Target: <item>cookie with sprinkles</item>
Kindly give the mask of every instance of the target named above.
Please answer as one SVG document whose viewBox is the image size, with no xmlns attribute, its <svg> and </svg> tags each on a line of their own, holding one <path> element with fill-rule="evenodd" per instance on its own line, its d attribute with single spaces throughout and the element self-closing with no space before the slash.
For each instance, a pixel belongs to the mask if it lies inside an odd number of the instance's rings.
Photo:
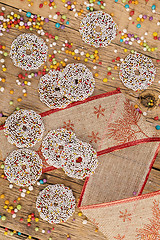
<svg viewBox="0 0 160 240">
<path fill-rule="evenodd" d="M 131 89 L 135 91 L 139 90 L 143 90 L 146 89 L 151 85 L 155 78 L 156 72 L 156 70 L 152 61 L 150 58 L 140 53 L 135 52 L 134 54 L 129 54 L 122 62 L 120 66 L 119 76 L 121 80 L 126 87 Z"/>
<path fill-rule="evenodd" d="M 40 78 L 39 88 L 40 100 L 48 106 L 48 107 L 56 109 L 57 108 L 65 108 L 70 102 L 71 101 L 64 96 L 63 96 L 60 90 L 61 90 L 59 86 L 59 71 L 54 70 L 50 70 L 47 74 Z"/>
<path fill-rule="evenodd" d="M 42 169 L 43 165 L 42 166 L 42 161 L 39 156 L 36 152 L 28 149 L 19 149 L 10 153 L 8 157 L 5 159 L 5 163 L 4 172 L 9 182 L 13 183 L 19 186 L 30 186 L 35 184 L 36 182 L 40 177 L 42 173 Z"/>
<path fill-rule="evenodd" d="M 72 63 L 74 64 L 68 64 L 59 74 L 59 81 L 58 85 L 61 90 L 62 95 L 63 95 L 71 101 L 73 102 L 76 101 L 84 100 L 89 97 L 93 93 L 95 85 L 95 80 L 91 71 L 83 64 L 79 63 L 78 64 Z"/>
<path fill-rule="evenodd" d="M 14 65 L 24 70 L 29 70 L 38 69 L 41 65 L 45 63 L 47 58 L 48 47 L 45 43 L 43 39 L 39 37 L 34 34 L 26 33 L 19 35 L 12 43 L 10 52 L 10 56 L 13 61 Z"/>
<path fill-rule="evenodd" d="M 73 132 L 63 128 L 62 128 L 55 130 L 51 130 L 43 140 L 42 142 L 42 146 L 41 151 L 48 164 L 57 168 L 60 168 L 61 166 L 61 154 L 66 144 L 73 143 L 77 141 L 76 135 Z"/>
<path fill-rule="evenodd" d="M 16 145 L 19 148 L 24 148 L 24 147 L 28 148 L 34 146 L 37 142 L 41 140 L 43 135 L 44 129 L 44 124 L 43 124 L 41 116 L 32 110 L 25 110 L 21 109 L 21 110 L 16 111 L 8 117 L 5 123 L 4 129 L 4 133 L 7 137 L 8 141 L 12 144 Z"/>
<path fill-rule="evenodd" d="M 83 179 L 88 176 L 94 173 L 94 172 L 98 165 L 97 154 L 96 152 L 90 144 L 78 140 L 76 143 L 74 143 L 66 145 L 64 149 L 61 154 L 61 159 L 62 167 L 66 174 L 70 177 L 81 179 Z"/>
<path fill-rule="evenodd" d="M 86 43 L 97 48 L 100 47 L 104 47 L 110 44 L 112 40 L 116 37 L 117 26 L 110 15 L 104 12 L 100 11 L 94 11 L 89 13 L 81 20 L 80 27 L 79 31 L 82 36 L 82 40 Z"/>
<path fill-rule="evenodd" d="M 55 185 L 50 185 L 48 186 L 40 192 L 37 198 L 36 205 L 36 207 L 39 213 L 41 218 L 46 221 L 47 221 L 52 224 L 56 224 L 64 222 L 66 222 L 70 216 L 72 216 L 75 210 L 75 198 L 72 191 L 69 187 L 67 187 L 62 184 L 57 184 Z"/>
</svg>

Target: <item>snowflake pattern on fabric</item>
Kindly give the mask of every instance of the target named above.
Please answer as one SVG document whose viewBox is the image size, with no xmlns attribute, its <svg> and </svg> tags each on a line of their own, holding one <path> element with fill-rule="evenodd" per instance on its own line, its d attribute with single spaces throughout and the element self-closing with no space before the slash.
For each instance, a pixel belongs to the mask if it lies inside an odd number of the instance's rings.
<svg viewBox="0 0 160 240">
<path fill-rule="evenodd" d="M 95 133 L 92 131 L 91 135 L 88 135 L 88 136 L 90 139 L 90 143 L 94 142 L 95 143 L 99 142 L 97 141 L 100 140 L 100 137 L 98 137 L 99 133 L 97 133 L 99 132 Z"/>
<path fill-rule="evenodd" d="M 102 108 L 101 103 L 98 108 L 96 107 L 94 107 L 95 111 L 94 112 L 95 115 L 97 115 L 97 120 L 100 116 L 100 115 L 104 116 L 105 108 Z"/>
<path fill-rule="evenodd" d="M 115 238 L 114 236 L 114 239 L 119 240 L 124 240 L 125 239 L 125 235 L 121 236 L 120 235 L 119 233 Z"/>
<path fill-rule="evenodd" d="M 128 213 L 127 209 L 126 208 L 124 212 L 120 211 L 120 213 L 119 218 L 123 220 L 123 222 L 126 222 L 127 220 L 131 221 L 131 213 Z"/>
</svg>

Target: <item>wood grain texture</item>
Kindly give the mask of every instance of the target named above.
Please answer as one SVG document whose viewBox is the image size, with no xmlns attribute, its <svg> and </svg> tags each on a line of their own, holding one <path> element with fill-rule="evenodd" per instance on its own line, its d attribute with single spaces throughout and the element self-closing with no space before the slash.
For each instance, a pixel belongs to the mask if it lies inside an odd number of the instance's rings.
<svg viewBox="0 0 160 240">
<path fill-rule="evenodd" d="M 91 60 L 84 64 L 94 73 L 100 74 L 96 79 L 96 87 L 94 95 L 114 90 L 119 86 L 122 92 L 143 110 L 148 112 L 146 120 L 153 123 L 153 125 L 158 124 L 152 118 L 159 114 L 159 101 L 158 96 L 160 93 L 160 86 L 158 82 L 160 78 L 160 72 L 159 63 L 156 62 L 160 55 L 160 50 L 153 52 L 144 52 L 142 46 L 135 42 L 131 46 L 119 43 L 120 35 L 119 32 L 116 38 L 107 48 L 98 49 L 100 58 L 103 65 L 93 64 Z M 9 239 L 13 240 L 26 239 L 30 234 L 34 240 L 45 240 L 50 237 L 57 240 L 67 239 L 67 234 L 71 235 L 71 240 L 75 240 L 79 239 L 86 240 L 102 240 L 107 239 L 99 232 L 95 232 L 95 226 L 89 221 L 87 225 L 81 224 L 85 216 L 78 216 L 78 208 L 74 215 L 65 223 L 56 225 L 54 230 L 50 234 L 46 231 L 51 228 L 50 225 L 41 220 L 37 223 L 33 222 L 29 228 L 27 225 L 27 215 L 33 212 L 38 218 L 38 213 L 35 209 L 35 205 L 36 197 L 40 189 L 44 188 L 46 184 L 39 187 L 35 186 L 33 191 L 23 199 L 19 200 L 22 206 L 22 210 L 18 212 L 16 219 L 12 219 L 11 215 L 3 209 L 4 203 L 4 199 L 0 199 L 0 214 L 6 214 L 8 220 L 4 221 L 0 221 L 0 239 L 4 240 Z M 78 49 L 85 52 L 93 53 L 95 48 L 91 47 L 83 42 L 79 33 L 79 27 L 80 21 L 87 12 L 83 5 L 83 0 L 78 0 L 78 8 L 84 8 L 84 13 L 78 18 L 74 18 L 74 13 L 68 11 L 60 0 L 56 0 L 57 6 L 57 10 L 51 10 L 45 5 L 41 10 L 38 6 L 41 0 L 35 0 L 32 8 L 28 7 L 28 1 L 12 0 L 0 0 L 0 7 L 5 6 L 7 15 L 12 11 L 18 13 L 19 7 L 23 10 L 22 14 L 26 19 L 25 15 L 27 11 L 47 17 L 51 14 L 53 16 L 58 11 L 67 15 L 70 23 L 64 30 L 56 29 L 54 20 L 50 19 L 49 23 L 44 24 L 44 29 L 52 34 L 59 36 L 56 47 L 49 49 L 49 53 L 53 54 L 53 50 L 60 50 L 65 40 L 73 43 L 73 49 Z M 123 58 L 129 54 L 131 49 L 138 51 L 152 58 L 157 70 L 156 78 L 153 84 L 147 90 L 138 92 L 134 92 L 124 87 L 118 76 L 118 70 L 114 70 L 114 66 L 119 62 L 113 63 L 112 59 L 118 57 Z M 4 93 L 0 93 L 0 112 L 7 116 L 13 112 L 18 105 L 20 108 L 33 109 L 39 113 L 48 110 L 46 106 L 40 102 L 37 89 L 39 78 L 31 79 L 31 86 L 26 87 L 28 95 L 26 98 L 22 97 L 22 102 L 18 103 L 16 98 L 22 96 L 22 87 L 17 86 L 16 81 L 18 74 L 25 72 L 14 66 L 9 56 L 5 58 L 5 63 L 7 67 L 7 71 L 3 73 L 0 68 L 0 77 L 6 77 L 5 89 Z M 130 32 L 136 34 L 141 38 L 147 30 L 148 34 L 145 38 L 149 46 L 160 48 L 160 44 L 153 40 L 152 34 L 155 30 L 158 32 L 156 23 L 159 19 L 159 13 L 154 14 L 154 18 L 151 23 L 147 20 L 142 23 L 141 29 L 137 29 L 135 24 L 128 20 L 129 15 L 120 1 L 116 4 L 112 1 L 104 1 L 107 5 L 105 12 L 114 14 L 113 18 L 117 23 L 120 31 L 125 28 Z M 56 170 L 42 175 L 47 179 L 47 184 L 63 183 L 72 188 L 77 202 L 83 185 L 83 181 L 72 179 L 68 177 L 60 170 Z M 160 155 L 159 153 L 155 162 L 148 181 L 144 190 L 144 193 L 160 190 Z M 0 194 L 5 193 L 6 199 L 9 199 L 11 203 L 20 193 L 17 186 L 7 192 L 9 184 L 7 180 L 0 178 Z M 0 44 L 5 44 L 7 53 L 9 53 L 11 44 L 15 37 L 26 30 L 21 31 L 15 28 L 6 33 L 0 39 Z M 132 5 L 136 12 L 133 21 L 140 14 L 145 14 L 149 16 L 153 15 L 151 12 L 152 1 L 149 1 L 146 5 L 144 0 L 139 0 L 138 6 Z M 150 109 L 143 106 L 140 100 L 140 95 L 151 94 L 156 98 L 156 103 L 154 107 Z M 63 53 L 55 55 L 58 62 L 68 57 L 68 63 L 76 62 L 71 55 Z M 8 235 L 4 236 L 4 227 L 21 232 L 21 237 L 16 234 L 12 236 Z M 107 67 L 112 67 L 112 77 L 107 76 Z M 0 123 L 4 122 L 7 117 L 1 117 Z M 14 88 L 14 94 L 10 96 L 9 91 Z M 40 227 L 38 233 L 34 230 L 36 226 Z M 105 83 L 102 80 L 107 77 L 109 82 Z M 14 102 L 12 106 L 8 105 L 10 100 Z M 18 221 L 21 217 L 25 218 L 23 222 Z M 157 8 L 160 7 L 160 2 L 156 3 Z M 96 70 L 92 69 L 94 65 L 98 66 Z M 45 229 L 46 233 L 42 234 L 42 229 Z M 48 68 L 50 64 L 47 58 L 47 64 Z M 116 48 L 118 53 L 113 53 Z M 96 5 L 96 10 L 100 9 Z M 128 50 L 126 54 L 124 48 Z M 0 170 L 2 175 L 4 170 Z M 34 29 L 33 33 L 37 33 Z M 82 59 L 80 62 L 84 62 Z"/>
</svg>

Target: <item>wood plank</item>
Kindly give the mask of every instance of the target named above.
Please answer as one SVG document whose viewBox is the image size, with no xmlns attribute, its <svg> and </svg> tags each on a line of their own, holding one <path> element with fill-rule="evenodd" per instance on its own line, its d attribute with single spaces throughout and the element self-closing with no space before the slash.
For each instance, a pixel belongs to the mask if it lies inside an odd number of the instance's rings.
<svg viewBox="0 0 160 240">
<path fill-rule="evenodd" d="M 0 215 L 6 214 L 7 220 L 5 221 L 0 221 L 0 226 L 5 227 L 18 231 L 26 235 L 26 236 L 30 235 L 38 239 L 45 240 L 52 236 L 53 238 L 57 238 L 58 240 L 65 239 L 68 233 L 71 237 L 71 239 L 76 240 L 81 236 L 82 239 L 90 240 L 93 239 L 102 240 L 107 239 L 99 232 L 94 231 L 96 227 L 88 221 L 87 225 L 85 225 L 81 222 L 85 219 L 85 216 L 78 216 L 78 211 L 79 213 L 78 207 L 72 217 L 65 223 L 54 225 L 49 224 L 41 219 L 38 223 L 33 222 L 29 228 L 27 225 L 27 218 L 29 214 L 34 213 L 36 217 L 40 217 L 38 213 L 35 206 L 36 199 L 39 192 L 41 190 L 49 184 L 64 184 L 72 189 L 77 203 L 81 192 L 84 181 L 70 178 L 66 176 L 62 170 L 55 170 L 48 173 L 43 174 L 42 180 L 43 178 L 47 178 L 47 183 L 40 186 L 35 185 L 33 190 L 28 196 L 27 193 L 25 198 L 21 198 L 20 203 L 22 208 L 17 214 L 16 219 L 13 219 L 10 214 L 6 212 L 3 208 L 5 200 L 9 199 L 10 205 L 14 205 L 15 208 L 17 204 L 13 204 L 13 202 L 19 195 L 20 197 L 19 187 L 14 185 L 13 189 L 11 190 L 8 188 L 9 184 L 8 180 L 3 180 L 5 179 L 0 178 L 0 185 L 4 187 L 0 191 L 0 195 L 4 193 L 5 195 L 5 199 L 0 199 Z M 55 227 L 54 231 L 51 231 L 51 233 L 47 233 L 48 229 L 52 230 L 52 227 Z M 36 232 L 35 229 L 38 225 L 40 231 Z M 20 218 L 24 218 L 24 222 L 20 222 Z M 46 233 L 41 233 L 42 229 L 45 229 Z M 3 174 L 3 170 L 1 169 L 0 174 Z M 5 190 L 8 189 L 8 191 Z M 72 220 L 75 219 L 75 221 Z"/>
<path fill-rule="evenodd" d="M 159 191 L 160 189 L 160 172 L 154 169 L 152 169 L 149 177 L 143 192 L 143 194 L 152 192 L 157 191 Z"/>
<path fill-rule="evenodd" d="M 139 99 L 141 92 L 136 93 L 125 88 L 121 82 L 118 76 L 118 70 L 112 69 L 112 75 L 116 79 L 112 80 L 110 77 L 107 83 L 103 83 L 102 79 L 107 76 L 107 66 L 113 66 L 112 59 L 118 56 L 122 58 L 126 56 L 133 47 L 125 46 L 125 45 L 120 45 L 119 40 L 119 33 L 117 37 L 109 47 L 105 49 L 99 49 L 100 60 L 103 62 L 102 66 L 98 66 L 97 71 L 93 70 L 94 64 L 90 61 L 85 64 L 94 72 L 92 73 L 98 72 L 99 74 L 98 78 L 96 78 L 96 90 L 94 94 L 113 90 L 117 87 L 120 87 L 121 89 L 130 99 L 139 104 L 142 109 L 146 112 L 147 108 L 143 107 Z M 6 115 L 10 114 L 14 110 L 17 105 L 24 108 L 32 108 L 39 112 L 49 109 L 39 101 L 38 93 L 37 92 L 38 80 L 32 80 L 32 87 L 27 87 L 28 97 L 26 98 L 19 104 L 16 100 L 17 96 L 23 96 L 19 87 L 15 85 L 15 81 L 18 74 L 22 72 L 18 68 L 14 67 L 8 56 L 6 60 L 6 65 L 8 65 L 8 71 L 4 74 L 6 75 L 7 83 L 6 81 L 5 101 L 1 102 L 1 109 Z M 82 51 L 82 48 L 85 53 L 89 52 L 92 53 L 94 49 L 82 41 L 80 34 L 78 34 L 79 23 L 83 16 L 77 19 L 75 25 L 75 18 L 71 14 L 70 19 L 71 25 L 64 30 L 60 31 L 54 27 L 55 22 L 51 21 L 46 25 L 46 30 L 53 32 L 53 28 L 55 34 L 58 34 L 59 38 L 56 49 L 60 49 L 63 42 L 67 39 L 73 41 L 73 49 L 77 48 Z M 157 69 L 157 74 L 155 82 L 144 92 L 153 94 L 158 101 L 159 89 L 160 90 L 158 82 L 159 76 L 159 67 Z M 7 51 L 9 52 L 11 43 L 17 35 L 21 33 L 21 31 L 16 29 L 12 29 L 9 34 L 5 34 L 1 39 L 3 44 L 7 35 Z M 122 23 L 127 14 L 119 14 L 124 11 L 124 7 L 119 3 L 117 8 L 113 8 L 115 16 L 120 16 L 120 19 L 117 19 L 119 23 L 119 28 L 122 29 L 124 27 Z M 148 110 L 149 112 L 147 117 L 149 118 L 154 116 L 158 114 L 158 102 L 152 111 Z M 57 56 L 57 60 L 62 60 L 62 56 L 68 58 L 68 63 L 75 61 L 71 55 L 61 54 Z M 159 65 L 154 60 L 159 56 L 155 52 L 151 53 L 146 52 L 146 55 L 152 57 L 154 64 L 158 67 Z M 25 4 L 18 0 L 16 7 L 22 7 L 26 9 L 24 10 L 29 10 Z M 136 50 L 143 53 L 142 47 L 135 43 Z M 11 88 L 15 88 L 15 93 L 13 97 L 8 93 Z M 48 16 L 47 7 L 46 10 L 40 9 L 44 15 Z M 135 31 L 133 24 L 129 24 L 130 31 Z M 13 99 L 15 103 L 11 106 L 8 105 L 9 101 Z M 33 6 L 32 11 L 35 13 L 40 10 Z M 16 11 L 15 9 L 10 7 L 6 7 L 8 13 L 14 9 Z M 129 50 L 127 53 L 124 53 L 124 46 Z M 113 53 L 115 48 L 119 50 L 117 54 Z M 149 39 L 151 44 L 154 44 L 151 36 Z M 12 3 L 13 6 L 13 1 L 7 1 L 7 5 Z M 29 105 L 32 101 L 32 106 Z M 52 51 L 53 47 L 49 50 Z M 5 0 L 0 2 L 6 2 Z M 147 4 L 147 10 L 149 7 Z M 25 16 L 24 12 L 22 15 Z M 112 4 L 111 7 L 112 10 Z"/>
<path fill-rule="evenodd" d="M 119 33 L 111 45 L 106 48 L 98 49 L 100 58 L 102 65 L 94 64 L 89 60 L 86 64 L 94 73 L 98 72 L 99 75 L 96 79 L 96 88 L 94 94 L 95 95 L 105 92 L 111 91 L 120 86 L 122 92 L 136 104 L 138 104 L 143 111 L 148 111 L 147 121 L 157 124 L 157 122 L 153 121 L 153 117 L 159 114 L 159 103 L 158 96 L 160 93 L 159 79 L 160 73 L 159 63 L 155 62 L 159 57 L 160 48 L 157 52 L 144 52 L 141 46 L 134 42 L 132 46 L 119 43 L 120 35 Z M 88 221 L 87 226 L 82 223 L 86 216 L 78 216 L 79 209 L 66 223 L 60 224 L 55 226 L 55 230 L 50 234 L 46 231 L 50 229 L 50 225 L 41 220 L 37 223 L 32 223 L 31 227 L 27 227 L 27 216 L 33 211 L 38 216 L 35 206 L 36 197 L 40 189 L 42 189 L 48 184 L 62 183 L 72 188 L 77 201 L 83 185 L 83 181 L 75 180 L 68 177 L 60 170 L 56 170 L 43 175 L 47 180 L 47 184 L 38 187 L 34 186 L 34 192 L 32 192 L 19 202 L 22 204 L 22 210 L 18 212 L 16 219 L 12 219 L 11 215 L 3 209 L 4 200 L 0 198 L 0 214 L 6 214 L 8 220 L 4 222 L 0 220 L 0 239 L 4 240 L 9 239 L 25 239 L 29 234 L 35 239 L 47 239 L 51 237 L 58 240 L 67 239 L 67 234 L 70 234 L 72 240 L 82 239 L 83 240 L 102 240 L 107 239 L 99 232 L 95 232 L 95 226 Z M 67 11 L 62 2 L 57 0 L 58 5 L 57 9 L 51 10 L 47 7 L 40 9 L 38 7 L 40 0 L 35 0 L 32 8 L 28 8 L 28 1 L 12 0 L 0 0 L 0 8 L 5 5 L 7 15 L 12 11 L 17 12 L 19 7 L 24 10 L 22 14 L 25 18 L 26 11 L 31 11 L 35 14 L 37 13 L 45 17 L 51 14 L 52 16 L 58 11 L 65 13 L 70 20 L 70 24 L 62 31 L 55 28 L 55 22 L 52 18 L 48 23 L 43 26 L 45 30 L 60 37 L 55 48 L 50 48 L 49 52 L 52 53 L 54 49 L 59 50 L 66 39 L 73 43 L 73 49 L 78 49 L 81 51 L 92 53 L 95 49 L 84 43 L 78 31 L 79 27 L 80 21 L 84 16 L 87 11 L 84 8 L 84 14 L 77 18 L 74 17 L 74 13 Z M 152 58 L 157 69 L 157 73 L 155 81 L 146 91 L 134 92 L 124 87 L 119 78 L 118 71 L 113 68 L 118 62 L 113 64 L 112 59 L 119 56 L 122 58 L 129 54 L 131 49 L 135 49 L 140 52 Z M 26 87 L 28 95 L 27 98 L 23 98 L 22 102 L 18 103 L 16 99 L 22 96 L 22 87 L 17 86 L 15 82 L 19 73 L 25 73 L 14 66 L 8 55 L 5 62 L 7 67 L 7 72 L 3 73 L 0 69 L 0 76 L 6 77 L 5 89 L 4 94 L 0 93 L 0 112 L 7 116 L 12 113 L 17 105 L 21 108 L 32 109 L 38 112 L 42 112 L 48 110 L 46 106 L 40 102 L 37 89 L 39 78 L 31 79 L 32 85 Z M 155 47 L 160 45 L 152 37 L 152 31 L 157 31 L 157 27 L 156 23 L 159 19 L 159 13 L 155 14 L 152 23 L 148 22 L 143 22 L 140 30 L 136 28 L 136 24 L 128 23 L 128 12 L 124 9 L 124 5 L 120 1 L 116 4 L 112 1 L 105 1 L 107 5 L 105 12 L 114 13 L 114 19 L 118 24 L 120 30 L 127 29 L 131 32 L 142 36 L 148 30 L 148 36 L 146 38 L 148 45 Z M 160 155 L 159 153 L 154 164 L 154 169 L 152 169 L 149 179 L 143 193 L 146 193 L 159 190 L 160 178 L 159 169 L 160 171 Z M 4 187 L 0 191 L 0 195 L 4 192 L 7 198 L 12 202 L 19 193 L 18 187 L 14 186 L 13 190 L 8 190 L 9 181 L 0 178 L 0 185 Z M 21 31 L 14 28 L 4 35 L 0 40 L 0 44 L 6 44 L 6 50 L 9 54 L 11 44 L 15 37 L 25 31 Z M 151 109 L 144 107 L 141 103 L 140 98 L 141 94 L 152 94 L 156 99 L 156 105 Z M 139 4 L 136 8 L 136 16 L 143 14 L 152 15 L 150 10 L 152 5 L 151 1 L 146 4 L 144 9 L 144 0 L 139 0 Z M 22 237 L 12 236 L 4 236 L 4 231 L 3 227 L 7 227 L 23 233 Z M 68 63 L 76 62 L 71 55 L 64 53 L 60 54 L 56 54 L 56 59 L 60 61 L 68 57 Z M 112 66 L 112 77 L 107 77 L 107 67 Z M 107 84 L 102 81 L 104 77 L 108 78 Z M 10 89 L 14 89 L 14 95 L 9 94 Z M 15 101 L 12 106 L 8 105 L 10 100 Z M 6 118 L 0 118 L 0 124 L 4 122 Z M 36 226 L 40 227 L 38 233 L 34 230 Z M 24 221 L 20 223 L 19 219 L 24 216 Z M 83 0 L 79 0 L 78 5 L 83 4 Z M 156 3 L 157 8 L 160 7 L 160 2 Z M 96 70 L 92 69 L 94 65 L 98 66 Z M 113 52 L 116 48 L 118 50 L 117 54 Z M 46 233 L 42 234 L 42 229 L 45 229 Z M 123 52 L 125 47 L 128 53 Z M 83 56 L 80 62 L 84 63 Z M 50 65 L 47 59 L 47 66 Z M 1 174 L 4 171 L 0 170 Z"/>
</svg>

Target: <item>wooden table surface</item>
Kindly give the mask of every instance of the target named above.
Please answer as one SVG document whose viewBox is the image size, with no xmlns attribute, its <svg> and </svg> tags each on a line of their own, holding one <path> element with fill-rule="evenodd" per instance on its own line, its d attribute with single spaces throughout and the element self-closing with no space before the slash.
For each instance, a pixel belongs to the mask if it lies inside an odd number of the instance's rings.
<svg viewBox="0 0 160 240">
<path fill-rule="evenodd" d="M 160 74 L 159 64 L 156 60 L 160 58 L 160 45 L 158 40 L 153 40 L 152 33 L 160 31 L 156 23 L 159 19 L 159 12 L 155 13 L 150 12 L 153 1 L 149 0 L 147 4 L 144 0 L 140 0 L 138 5 L 132 4 L 131 10 L 136 10 L 132 21 L 128 21 L 129 12 L 125 10 L 124 4 L 120 0 L 116 4 L 114 0 L 105 0 L 106 6 L 104 11 L 110 14 L 113 14 L 113 18 L 116 22 L 118 26 L 118 32 L 117 36 L 114 40 L 108 47 L 98 49 L 99 59 L 103 64 L 94 63 L 90 60 L 85 63 L 93 72 L 100 74 L 96 78 L 96 89 L 93 95 L 114 90 L 119 86 L 122 92 L 136 104 L 143 112 L 147 112 L 146 121 L 153 123 L 153 127 L 159 123 L 153 120 L 156 115 L 160 117 L 159 108 L 159 104 L 160 84 L 158 83 Z M 50 233 L 46 232 L 52 227 L 41 219 L 38 223 L 33 222 L 29 228 L 27 225 L 27 216 L 34 212 L 37 218 L 39 216 L 35 208 L 36 197 L 40 189 L 44 189 L 44 185 L 34 187 L 34 191 L 20 201 L 22 208 L 16 219 L 12 219 L 11 214 L 7 213 L 3 208 L 5 200 L 9 199 L 11 204 L 16 196 L 20 195 L 19 188 L 15 186 L 12 190 L 8 189 L 9 182 L 0 177 L 1 190 L 0 188 L 0 194 L 5 193 L 5 199 L 0 199 L 0 214 L 6 214 L 8 220 L 4 221 L 0 221 L 0 240 L 13 239 L 28 239 L 29 234 L 34 239 L 48 240 L 50 236 L 55 240 L 67 239 L 67 234 L 69 234 L 72 240 L 102 240 L 107 239 L 99 232 L 95 231 L 96 227 L 88 221 L 85 226 L 82 222 L 86 216 L 78 216 L 78 208 L 73 216 L 65 223 L 56 225 L 54 230 Z M 56 47 L 49 47 L 49 53 L 52 54 L 54 50 L 60 50 L 65 40 L 69 40 L 69 43 L 73 43 L 72 48 L 91 54 L 96 50 L 83 42 L 78 30 L 80 21 L 88 11 L 85 8 L 83 0 L 77 0 L 77 9 L 84 8 L 84 13 L 80 16 L 76 18 L 73 12 L 67 10 L 61 0 L 54 0 L 57 4 L 57 9 L 50 10 L 47 5 L 40 9 L 39 7 L 40 0 L 35 0 L 33 6 L 29 8 L 27 0 L 22 1 L 18 0 L 0 0 L 0 7 L 6 7 L 6 15 L 11 12 L 18 13 L 18 9 L 23 9 L 21 15 L 25 17 L 27 11 L 46 17 L 53 15 L 58 11 L 66 15 L 70 23 L 64 30 L 58 29 L 55 26 L 56 21 L 51 18 L 49 22 L 44 24 L 44 29 L 50 33 L 59 36 Z M 23 97 L 22 88 L 16 84 L 17 75 L 25 72 L 14 66 L 9 56 L 5 58 L 5 64 L 8 70 L 4 73 L 0 68 L 0 77 L 5 77 L 6 81 L 4 84 L 5 89 L 4 93 L 0 93 L 0 112 L 4 113 L 0 120 L 0 124 L 4 123 L 6 117 L 12 113 L 17 106 L 27 109 L 32 109 L 39 113 L 48 110 L 47 106 L 40 102 L 37 89 L 38 83 L 38 78 L 31 78 L 31 86 L 26 86 L 27 93 L 27 97 Z M 128 89 L 123 85 L 118 76 L 118 69 L 113 69 L 119 61 L 111 62 L 118 57 L 123 58 L 129 54 L 132 49 L 142 53 L 152 58 L 157 70 L 156 78 L 152 85 L 147 90 L 136 92 Z M 47 179 L 48 184 L 62 183 L 72 188 L 77 201 L 78 200 L 84 181 L 72 179 L 68 177 L 60 170 L 55 170 L 42 175 Z M 120 35 L 119 31 L 123 31 L 123 29 L 127 29 L 131 33 L 137 34 L 140 37 L 144 36 L 149 46 L 158 48 L 158 50 L 153 52 L 144 52 L 142 46 L 134 41 L 132 46 L 120 43 Z M 160 190 L 160 154 L 158 154 L 147 183 L 144 190 L 144 193 Z M 11 44 L 15 37 L 28 30 L 19 30 L 14 28 L 8 33 L 4 33 L 0 40 L 0 44 L 5 45 L 9 54 Z M 74 60 L 74 56 L 64 53 L 56 54 L 57 61 L 62 61 L 67 57 L 68 63 L 77 62 L 84 62 L 84 57 L 82 56 L 80 61 Z M 136 19 L 139 14 L 150 16 L 154 16 L 153 21 L 145 20 L 139 30 L 136 26 Z M 155 99 L 153 107 L 150 108 L 146 106 L 146 99 L 150 96 Z M 4 235 L 5 228 L 22 233 L 18 236 L 16 232 L 12 237 L 8 231 L 8 235 Z M 111 76 L 107 75 L 107 67 L 111 67 Z M 158 10 L 160 6 L 160 1 L 154 1 Z M 22 101 L 17 103 L 17 97 L 22 97 Z M 14 94 L 12 95 L 8 92 L 14 88 Z M 108 82 L 103 82 L 103 78 L 108 78 Z M 23 222 L 18 221 L 21 217 L 24 218 Z M 100 9 L 96 3 L 95 10 Z M 13 99 L 13 105 L 8 104 Z M 147 30 L 148 36 L 143 35 Z M 39 231 L 34 230 L 38 225 Z M 48 59 L 46 66 L 50 66 Z M 96 65 L 98 69 L 92 69 Z M 0 173 L 3 174 L 3 170 L 1 168 Z M 41 232 L 45 229 L 45 234 Z M 131 23 L 135 20 L 135 24 Z M 34 34 L 37 31 L 33 30 Z"/>
</svg>

